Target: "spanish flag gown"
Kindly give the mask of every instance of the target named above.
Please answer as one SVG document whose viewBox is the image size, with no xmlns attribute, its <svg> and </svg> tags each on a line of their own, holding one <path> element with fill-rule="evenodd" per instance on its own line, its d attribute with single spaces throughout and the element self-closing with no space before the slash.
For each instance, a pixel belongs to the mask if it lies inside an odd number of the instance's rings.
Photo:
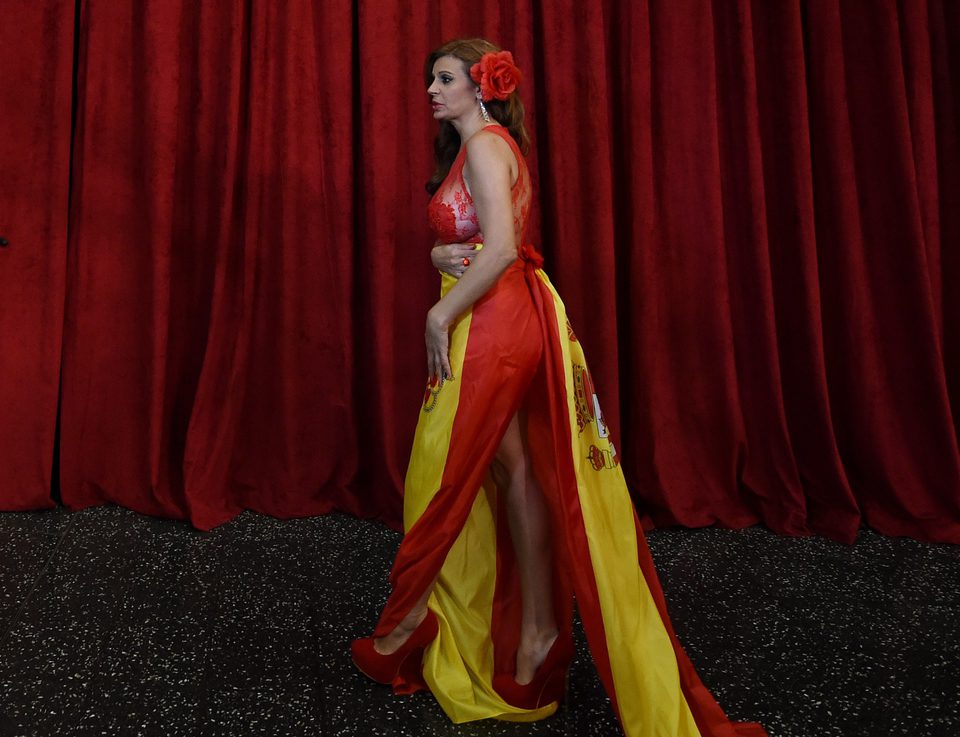
<svg viewBox="0 0 960 737">
<path fill-rule="evenodd" d="M 454 379 L 427 385 L 405 482 L 404 537 L 390 575 L 392 591 L 373 636 L 385 636 L 400 622 L 439 573 L 428 604 L 439 620 L 439 634 L 424 653 L 421 678 L 398 676 L 392 686 L 397 694 L 428 688 L 454 723 L 492 717 L 523 722 L 543 718 L 557 710 L 556 702 L 532 711 L 516 708 L 503 701 L 491 686 L 494 673 L 513 673 L 520 632 L 520 592 L 503 499 L 488 470 L 509 421 L 521 409 L 526 410 L 528 449 L 551 514 L 555 607 L 561 638 L 571 638 L 572 605 L 575 598 L 596 669 L 627 737 L 765 736 L 759 724 L 732 724 L 699 679 L 674 634 L 654 567 L 594 392 L 584 355 L 561 301 L 541 267 L 542 259 L 524 238 L 532 195 L 529 174 L 520 149 L 504 127 L 490 124 L 475 135 L 499 135 L 511 146 L 520 168 L 511 196 L 520 258 L 451 328 L 449 356 Z M 448 174 L 428 205 L 429 220 L 440 242 L 482 242 L 477 216 L 462 175 L 467 149 L 462 147 Z M 444 273 L 441 288 L 443 294 L 457 282 Z"/>
</svg>

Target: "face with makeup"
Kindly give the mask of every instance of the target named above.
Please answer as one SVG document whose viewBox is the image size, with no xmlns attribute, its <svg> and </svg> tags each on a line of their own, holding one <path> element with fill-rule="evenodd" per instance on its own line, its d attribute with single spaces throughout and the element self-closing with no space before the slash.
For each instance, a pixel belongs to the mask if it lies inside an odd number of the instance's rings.
<svg viewBox="0 0 960 737">
<path fill-rule="evenodd" d="M 454 56 L 448 55 L 439 58 L 434 62 L 432 70 L 433 80 L 426 91 L 430 96 L 434 119 L 441 121 L 465 120 L 472 116 L 480 116 L 477 94 L 478 88 L 470 77 L 463 61 Z"/>
</svg>

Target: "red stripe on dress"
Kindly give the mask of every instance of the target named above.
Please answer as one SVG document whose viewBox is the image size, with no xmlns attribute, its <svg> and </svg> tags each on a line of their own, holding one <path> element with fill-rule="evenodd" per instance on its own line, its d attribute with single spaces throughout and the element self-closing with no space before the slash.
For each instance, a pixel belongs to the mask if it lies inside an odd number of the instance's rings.
<svg viewBox="0 0 960 737">
<path fill-rule="evenodd" d="M 522 320 L 526 289 L 515 281 L 522 278 L 522 268 L 510 269 L 474 306 L 463 364 L 455 380 L 461 382 L 459 399 L 440 485 L 421 516 L 406 534 L 395 559 L 390 578 L 393 589 L 374 632 L 376 638 L 388 634 L 406 615 L 437 575 L 471 511 L 476 495 L 508 424 L 518 408 L 539 360 L 539 329 L 534 315 Z"/>
<path fill-rule="evenodd" d="M 702 737 L 767 737 L 767 733 L 761 725 L 752 722 L 736 723 L 730 722 L 721 707 L 700 679 L 693 665 L 676 636 L 670 620 L 664 595 L 655 570 L 654 563 L 644 536 L 640 519 L 634 511 L 634 520 L 638 543 L 638 562 L 658 611 L 664 627 L 668 634 L 675 653 L 680 677 L 682 691 Z"/>
<path fill-rule="evenodd" d="M 559 331 L 552 293 L 529 267 L 525 272 L 544 328 L 545 385 L 549 428 L 532 428 L 527 437 L 535 463 L 535 468 L 551 509 L 554 530 L 563 529 L 561 562 L 569 574 L 595 666 L 619 720 L 620 712 L 610 662 L 597 585 L 590 562 L 590 553 L 579 498 L 578 485 L 572 459 L 572 441 L 566 391 L 565 366 L 560 340 L 566 338 Z M 531 413 L 531 423 L 538 416 Z"/>
</svg>

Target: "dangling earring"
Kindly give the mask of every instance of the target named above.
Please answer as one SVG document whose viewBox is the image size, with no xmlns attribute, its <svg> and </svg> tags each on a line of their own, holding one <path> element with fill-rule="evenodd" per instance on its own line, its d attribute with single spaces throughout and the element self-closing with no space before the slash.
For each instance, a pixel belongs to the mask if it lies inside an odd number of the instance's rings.
<svg viewBox="0 0 960 737">
<path fill-rule="evenodd" d="M 481 114 L 485 122 L 488 123 L 492 120 L 491 119 L 479 91 L 478 90 L 477 98 L 479 105 Z"/>
</svg>

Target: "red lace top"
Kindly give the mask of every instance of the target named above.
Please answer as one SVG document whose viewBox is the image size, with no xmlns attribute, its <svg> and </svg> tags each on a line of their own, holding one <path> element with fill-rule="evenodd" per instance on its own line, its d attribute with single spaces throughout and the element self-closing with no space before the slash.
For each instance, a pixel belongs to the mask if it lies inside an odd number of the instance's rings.
<svg viewBox="0 0 960 737">
<path fill-rule="evenodd" d="M 460 150 L 447 175 L 428 204 L 428 217 L 440 243 L 454 243 L 483 242 L 483 238 L 472 198 L 468 192 L 463 177 L 463 167 L 466 160 L 466 146 Z M 532 194 L 529 174 L 524 157 L 507 129 L 499 125 L 489 125 L 474 135 L 481 135 L 488 131 L 493 134 L 499 135 L 507 141 L 518 161 L 518 176 L 512 188 L 512 201 L 516 242 L 522 258 L 532 249 L 528 246 L 523 248 L 530 209 Z"/>
</svg>

